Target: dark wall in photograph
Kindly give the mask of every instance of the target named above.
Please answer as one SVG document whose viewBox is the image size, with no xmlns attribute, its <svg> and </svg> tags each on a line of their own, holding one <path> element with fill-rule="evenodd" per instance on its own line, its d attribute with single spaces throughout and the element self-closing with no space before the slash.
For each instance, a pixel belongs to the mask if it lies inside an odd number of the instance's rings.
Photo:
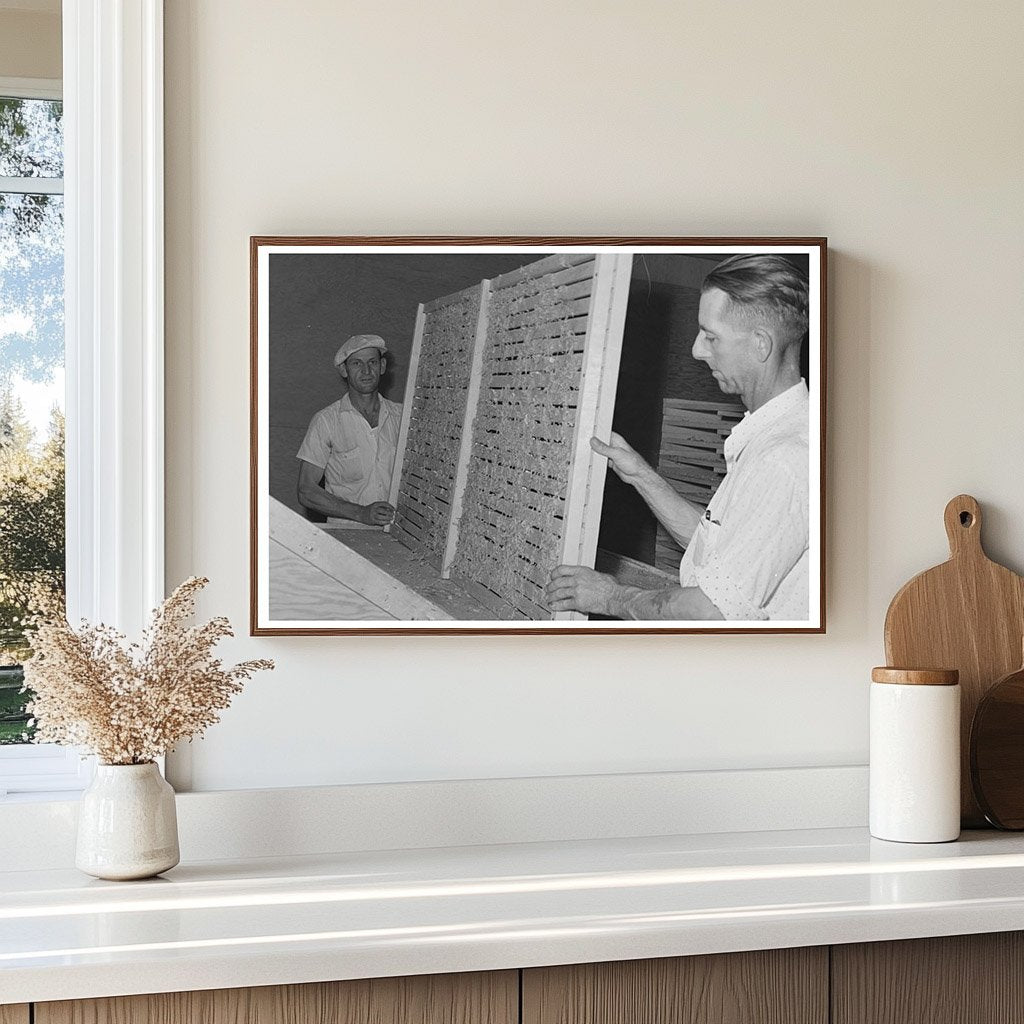
<svg viewBox="0 0 1024 1024">
<path fill-rule="evenodd" d="M 518 254 L 300 254 L 272 253 L 269 257 L 269 493 L 296 511 L 301 511 L 296 500 L 298 465 L 295 456 L 314 413 L 342 397 L 345 386 L 332 361 L 340 345 L 352 334 L 369 333 L 381 335 L 389 346 L 388 366 L 381 390 L 386 398 L 403 402 L 418 303 L 444 296 L 544 257 L 544 253 Z"/>
</svg>

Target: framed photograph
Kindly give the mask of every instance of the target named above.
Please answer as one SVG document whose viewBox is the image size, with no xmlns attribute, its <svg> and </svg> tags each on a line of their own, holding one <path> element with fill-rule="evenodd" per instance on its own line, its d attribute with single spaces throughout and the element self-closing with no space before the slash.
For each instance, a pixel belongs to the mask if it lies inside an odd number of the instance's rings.
<svg viewBox="0 0 1024 1024">
<path fill-rule="evenodd" d="M 825 628 L 824 501 L 826 360 L 826 240 L 822 238 L 734 238 L 252 237 L 251 246 L 251 634 L 823 632 Z"/>
</svg>

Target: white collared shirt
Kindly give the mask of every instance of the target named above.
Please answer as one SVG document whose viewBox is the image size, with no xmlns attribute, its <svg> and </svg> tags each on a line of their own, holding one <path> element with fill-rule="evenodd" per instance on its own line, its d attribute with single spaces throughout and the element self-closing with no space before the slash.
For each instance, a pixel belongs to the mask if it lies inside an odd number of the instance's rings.
<svg viewBox="0 0 1024 1024">
<path fill-rule="evenodd" d="M 684 587 L 698 586 L 728 620 L 807 620 L 809 613 L 809 394 L 803 380 L 750 414 L 734 427 L 724 444 L 727 472 L 688 545 L 680 565 L 680 584 Z"/>
<path fill-rule="evenodd" d="M 381 396 L 378 424 L 375 428 L 353 407 L 350 396 L 347 392 L 340 400 L 319 411 L 313 417 L 296 457 L 324 470 L 326 492 L 348 501 L 363 505 L 388 500 L 397 449 L 402 406 Z"/>
</svg>

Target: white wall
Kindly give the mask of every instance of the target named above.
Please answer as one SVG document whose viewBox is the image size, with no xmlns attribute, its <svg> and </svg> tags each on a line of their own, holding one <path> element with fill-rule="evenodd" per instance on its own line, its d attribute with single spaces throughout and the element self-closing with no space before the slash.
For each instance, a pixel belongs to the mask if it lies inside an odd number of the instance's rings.
<svg viewBox="0 0 1024 1024">
<path fill-rule="evenodd" d="M 882 659 L 881 626 L 889 597 L 909 575 L 947 557 L 941 511 L 949 497 L 966 490 L 983 501 L 988 553 L 1024 570 L 1024 421 L 1020 391 L 1024 377 L 1024 211 L 1022 126 L 1024 9 L 1019 3 L 761 2 L 452 2 L 167 0 L 168 304 L 168 583 L 198 571 L 213 579 L 203 611 L 227 613 L 244 634 L 248 600 L 248 235 L 281 233 L 825 234 L 831 239 L 828 440 L 828 634 L 808 637 L 673 637 L 237 639 L 226 654 L 275 657 L 278 671 L 254 682 L 191 755 L 195 789 L 469 777 L 865 762 L 868 670 Z"/>
</svg>

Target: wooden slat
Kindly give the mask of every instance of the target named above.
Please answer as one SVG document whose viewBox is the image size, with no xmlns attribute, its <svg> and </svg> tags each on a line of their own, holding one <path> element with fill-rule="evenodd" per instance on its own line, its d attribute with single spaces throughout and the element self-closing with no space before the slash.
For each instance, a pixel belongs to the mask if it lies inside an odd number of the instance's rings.
<svg viewBox="0 0 1024 1024">
<path fill-rule="evenodd" d="M 570 322 L 575 318 L 585 316 L 588 312 L 590 305 L 590 296 L 574 300 L 560 307 L 549 306 L 541 307 L 533 307 L 519 311 L 515 310 L 509 313 L 507 319 L 508 329 L 514 329 L 518 327 L 529 327 L 544 324 L 555 323 L 564 324 L 571 329 L 574 325 Z M 695 412 L 693 415 L 704 415 Z"/>
<path fill-rule="evenodd" d="M 551 319 L 563 320 L 566 316 L 565 310 L 571 308 L 568 304 L 576 300 L 590 297 L 593 287 L 593 273 L 585 273 L 579 268 L 571 268 L 576 280 L 571 283 L 556 285 L 553 277 L 546 277 L 538 279 L 533 290 L 518 297 L 512 302 L 510 311 L 516 315 L 535 311 L 544 314 L 542 322 Z M 560 311 L 558 317 L 552 318 L 550 312 L 554 307 Z"/>
<path fill-rule="evenodd" d="M 732 426 L 742 417 L 736 417 L 707 412 L 677 410 L 673 412 L 667 411 L 664 417 L 664 422 L 671 425 L 688 427 L 699 426 L 721 429 L 731 430 Z"/>
<path fill-rule="evenodd" d="M 402 473 L 411 417 L 413 410 L 413 394 L 415 388 L 425 320 L 425 307 L 421 302 L 418 307 L 406 384 L 406 389 L 397 444 L 397 452 L 390 489 L 389 502 L 393 507 L 397 507 L 400 483 Z"/>
<path fill-rule="evenodd" d="M 505 289 L 550 273 L 557 273 L 561 270 L 591 261 L 594 257 L 592 252 L 574 252 L 558 253 L 533 262 L 525 266 L 501 275 L 493 280 L 493 286 L 496 291 Z"/>
<path fill-rule="evenodd" d="M 523 344 L 527 343 L 537 346 L 546 340 L 571 342 L 581 350 L 583 345 L 586 332 L 586 319 L 577 317 L 565 322 L 551 321 L 536 325 L 512 328 L 507 331 L 504 340 L 506 345 Z M 549 346 L 553 351 L 556 346 Z"/>
<path fill-rule="evenodd" d="M 520 594 L 511 594 L 500 596 L 477 582 L 463 579 L 462 584 L 468 593 L 502 620 L 544 620 L 550 618 L 550 614 L 546 608 L 532 603 Z"/>
<path fill-rule="evenodd" d="M 440 569 L 443 578 L 449 578 L 457 549 L 461 522 L 464 509 L 466 487 L 473 444 L 473 425 L 479 405 L 484 350 L 486 341 L 488 311 L 490 302 L 491 282 L 486 280 L 481 283 L 481 296 L 475 331 L 467 396 L 454 478 L 448 530 L 441 559 Z"/>
<path fill-rule="evenodd" d="M 463 303 L 471 301 L 478 285 L 471 285 L 461 291 L 449 294 L 435 299 L 421 305 L 426 313 L 431 313 L 454 304 Z"/>
<path fill-rule="evenodd" d="M 557 359 L 563 364 L 582 369 L 583 359 L 582 344 L 579 350 L 567 349 L 557 352 L 536 351 L 532 354 L 518 356 L 514 359 L 496 360 L 493 367 L 491 378 L 509 372 L 522 375 L 533 374 L 546 375 L 550 370 L 553 360 Z"/>
<path fill-rule="evenodd" d="M 723 411 L 743 417 L 744 410 L 741 404 L 736 402 L 712 402 L 682 399 L 665 398 L 662 405 L 665 411 L 677 409 L 685 409 L 716 412 Z"/>
<path fill-rule="evenodd" d="M 13 1004 L 4 1006 L 0 1005 L 0 1024 L 29 1024 L 30 1019 L 29 1008 L 28 1004 Z"/>
<path fill-rule="evenodd" d="M 642 589 L 655 589 L 678 585 L 678 572 L 664 571 L 657 567 L 598 547 L 594 566 L 598 571 L 612 575 L 620 584 L 631 586 L 636 586 Z"/>
<path fill-rule="evenodd" d="M 658 470 L 659 474 L 670 481 L 682 481 L 704 485 L 714 489 L 719 481 L 723 478 L 723 474 L 719 474 L 710 469 L 680 464 L 662 464 Z"/>
<path fill-rule="evenodd" d="M 695 446 L 724 450 L 724 442 L 727 432 L 715 430 L 702 430 L 698 428 L 686 428 L 663 424 L 661 442 L 663 447 L 669 448 L 674 445 Z"/>
<path fill-rule="evenodd" d="M 680 445 L 673 445 L 662 448 L 660 455 L 660 464 L 667 462 L 694 463 L 704 465 L 716 466 L 725 463 L 722 454 L 713 449 L 702 448 Z"/>
<path fill-rule="evenodd" d="M 516 971 L 500 971 L 221 990 L 40 1003 L 35 1006 L 35 1024 L 371 1024 L 516 1024 L 518 1017 L 518 980 Z"/>
<path fill-rule="evenodd" d="M 592 278 L 594 271 L 594 259 L 593 254 L 588 254 L 586 259 L 564 270 L 551 274 L 547 279 L 548 284 L 552 286 L 565 286 L 581 280 Z"/>
<path fill-rule="evenodd" d="M 395 522 L 392 526 L 391 535 L 408 547 L 414 550 L 422 541 L 422 536 L 408 520 L 403 520 Z"/>
<path fill-rule="evenodd" d="M 591 305 L 580 399 L 573 440 L 574 450 L 571 473 L 566 494 L 566 516 L 561 549 L 561 562 L 565 564 L 592 566 L 596 557 L 601 505 L 607 469 L 607 459 L 596 455 L 589 444 L 593 435 L 607 439 L 611 430 L 632 264 L 631 254 L 598 255 L 595 271 L 595 287 Z M 557 619 L 580 618 L 579 613 L 560 612 L 553 616 Z"/>
<path fill-rule="evenodd" d="M 994 933 L 836 946 L 832 947 L 832 1024 L 1006 1024 L 1024 1020 L 1024 933 Z"/>
<path fill-rule="evenodd" d="M 670 424 L 663 424 L 662 437 L 671 441 L 681 441 L 691 443 L 699 436 L 718 443 L 724 441 L 731 431 L 731 426 L 723 425 L 701 431 L 699 427 L 686 427 Z"/>
<path fill-rule="evenodd" d="M 826 947 L 816 947 L 532 969 L 523 972 L 523 1024 L 825 1024 L 828 1020 L 828 952 Z M 874 1024 L 874 1018 L 864 1017 L 859 1024 Z"/>
</svg>

